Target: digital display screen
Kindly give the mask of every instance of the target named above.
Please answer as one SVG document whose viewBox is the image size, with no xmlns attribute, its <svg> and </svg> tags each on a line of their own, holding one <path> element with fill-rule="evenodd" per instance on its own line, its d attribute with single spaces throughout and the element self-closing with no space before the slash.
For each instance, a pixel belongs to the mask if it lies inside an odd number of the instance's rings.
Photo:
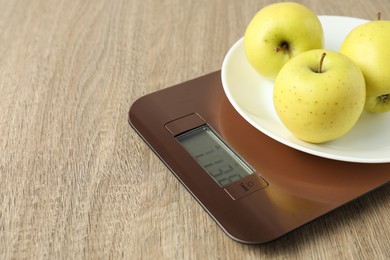
<svg viewBox="0 0 390 260">
<path fill-rule="evenodd" d="M 179 135 L 175 137 L 187 151 L 221 187 L 225 186 L 253 173 L 255 173 L 250 166 L 242 159 L 207 125 L 204 125 Z"/>
</svg>

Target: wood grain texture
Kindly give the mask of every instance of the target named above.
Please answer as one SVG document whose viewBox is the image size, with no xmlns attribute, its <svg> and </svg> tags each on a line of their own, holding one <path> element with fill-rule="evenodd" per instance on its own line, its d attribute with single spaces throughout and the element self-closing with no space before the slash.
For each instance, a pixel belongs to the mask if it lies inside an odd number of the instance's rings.
<svg viewBox="0 0 390 260">
<path fill-rule="evenodd" d="M 0 1 L 0 259 L 79 259 L 83 258 L 168 259 L 260 259 L 390 259 L 390 220 L 389 216 L 390 186 L 386 186 L 333 212 L 270 244 L 255 246 L 242 245 L 229 239 L 136 134 L 127 123 L 127 113 L 132 103 L 143 95 L 219 69 L 227 50 L 243 33 L 252 16 L 263 6 L 273 1 L 247 0 L 243 1 L 229 0 L 39 0 Z M 306 0 L 299 1 L 319 14 L 355 16 L 370 19 L 380 10 L 384 18 L 390 19 L 390 5 L 388 1 L 339 0 L 333 1 Z"/>
</svg>

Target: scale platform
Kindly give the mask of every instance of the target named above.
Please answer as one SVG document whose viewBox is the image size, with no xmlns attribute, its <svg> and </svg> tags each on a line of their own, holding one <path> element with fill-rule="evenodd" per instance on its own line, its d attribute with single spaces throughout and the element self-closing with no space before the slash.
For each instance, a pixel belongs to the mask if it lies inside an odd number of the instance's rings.
<svg viewBox="0 0 390 260">
<path fill-rule="evenodd" d="M 270 138 L 253 127 L 237 113 L 226 97 L 221 82 L 221 72 L 217 71 L 212 73 L 142 97 L 133 104 L 129 112 L 129 123 L 228 236 L 239 242 L 250 244 L 259 244 L 271 241 L 389 182 L 390 178 L 390 163 L 370 164 L 345 162 L 319 157 L 293 149 Z"/>
</svg>

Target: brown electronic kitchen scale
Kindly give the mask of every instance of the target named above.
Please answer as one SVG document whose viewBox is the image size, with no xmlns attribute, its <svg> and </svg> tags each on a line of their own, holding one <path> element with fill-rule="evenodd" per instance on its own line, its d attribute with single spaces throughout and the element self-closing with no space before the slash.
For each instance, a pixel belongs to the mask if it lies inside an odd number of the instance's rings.
<svg viewBox="0 0 390 260">
<path fill-rule="evenodd" d="M 327 159 L 296 150 L 272 139 L 255 128 L 239 115 L 227 99 L 221 83 L 221 72 L 218 71 L 207 75 L 142 97 L 133 104 L 129 112 L 129 121 L 131 125 L 178 179 L 226 233 L 233 239 L 242 243 L 257 244 L 273 240 L 370 191 L 388 183 L 390 179 L 390 163 L 356 163 Z"/>
</svg>

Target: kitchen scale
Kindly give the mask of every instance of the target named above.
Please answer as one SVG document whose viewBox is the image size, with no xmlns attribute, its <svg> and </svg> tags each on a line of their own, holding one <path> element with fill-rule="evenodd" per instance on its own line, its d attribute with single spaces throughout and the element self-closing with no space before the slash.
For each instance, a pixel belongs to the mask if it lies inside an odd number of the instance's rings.
<svg viewBox="0 0 390 260">
<path fill-rule="evenodd" d="M 365 163 L 343 159 L 343 153 L 335 159 L 287 145 L 265 131 L 260 131 L 251 120 L 251 115 L 247 118 L 233 100 L 222 82 L 227 77 L 223 73 L 230 70 L 224 64 L 222 71 L 218 71 L 139 98 L 131 107 L 129 113 L 129 123 L 142 138 L 229 237 L 239 242 L 251 244 L 258 244 L 271 241 L 389 182 L 390 178 L 390 161 L 375 162 L 375 155 Z M 327 29 L 332 22 L 336 28 L 345 23 L 347 18 L 336 17 L 321 17 L 322 21 Z M 238 80 L 240 87 L 250 85 L 244 80 Z M 377 154 L 389 156 L 389 150 Z M 235 66 L 233 71 L 246 66 Z M 251 99 L 250 94 L 244 101 Z M 345 153 L 346 149 L 338 149 Z M 237 92 L 238 97 L 242 92 Z"/>
<path fill-rule="evenodd" d="M 242 243 L 257 244 L 273 240 L 368 192 L 388 183 L 390 179 L 390 163 L 357 163 L 328 159 L 297 150 L 274 140 L 256 129 L 238 114 L 227 99 L 222 87 L 220 70 L 201 77 L 142 97 L 133 104 L 129 112 L 129 121 L 131 125 L 178 179 L 226 233 L 233 239 Z"/>
</svg>

